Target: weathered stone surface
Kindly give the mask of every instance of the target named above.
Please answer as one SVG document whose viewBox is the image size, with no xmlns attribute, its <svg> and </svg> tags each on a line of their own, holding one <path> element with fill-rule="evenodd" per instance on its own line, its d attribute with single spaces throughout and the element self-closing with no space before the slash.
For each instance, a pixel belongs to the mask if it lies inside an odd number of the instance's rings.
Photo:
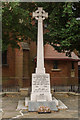
<svg viewBox="0 0 80 120">
<path fill-rule="evenodd" d="M 18 105 L 16 110 L 27 109 L 26 105 L 25 107 L 24 104 L 24 100 L 19 100 Z"/>
<path fill-rule="evenodd" d="M 52 100 L 52 96 L 50 92 L 50 75 L 46 73 L 44 74 L 32 74 L 32 90 L 31 97 L 31 101 L 37 101 L 38 99 L 38 102 L 40 97 L 41 102 L 43 99 L 43 101 L 47 100 L 45 101 L 51 101 Z"/>
<path fill-rule="evenodd" d="M 38 30 L 37 45 L 37 62 L 36 73 L 34 74 L 32 74 L 32 88 L 31 97 L 31 101 L 52 101 L 52 96 L 50 90 L 50 75 L 45 73 L 44 62 L 44 54 L 43 39 L 43 20 L 46 18 L 48 18 L 48 13 L 45 12 L 42 7 L 38 7 L 38 11 L 37 9 L 34 13 L 33 11 L 33 16 L 37 21 L 38 19 Z"/>
<path fill-rule="evenodd" d="M 59 105 L 58 103 L 58 109 L 61 109 L 59 110 L 64 109 L 68 109 L 68 107 L 60 100 L 58 100 Z"/>
<path fill-rule="evenodd" d="M 29 101 L 28 104 L 28 111 L 38 111 L 39 107 L 42 106 L 46 106 L 50 108 L 50 110 L 54 111 L 58 111 L 58 107 L 57 109 L 56 105 L 54 101 L 49 101 L 37 102 L 33 101 L 35 102 Z"/>
<path fill-rule="evenodd" d="M 44 53 L 43 40 L 43 20 L 46 18 L 48 18 L 48 13 L 45 12 L 42 7 L 38 7 L 38 11 L 37 9 L 34 13 L 33 11 L 33 16 L 37 21 L 38 19 L 38 31 L 37 44 L 37 61 L 36 74 L 45 74 L 44 61 Z"/>
<path fill-rule="evenodd" d="M 25 97 L 25 106 L 28 106 L 29 98 L 30 97 Z"/>
<path fill-rule="evenodd" d="M 35 96 L 37 97 L 37 102 L 42 101 L 46 101 L 47 100 L 45 95 L 43 94 Z"/>
</svg>

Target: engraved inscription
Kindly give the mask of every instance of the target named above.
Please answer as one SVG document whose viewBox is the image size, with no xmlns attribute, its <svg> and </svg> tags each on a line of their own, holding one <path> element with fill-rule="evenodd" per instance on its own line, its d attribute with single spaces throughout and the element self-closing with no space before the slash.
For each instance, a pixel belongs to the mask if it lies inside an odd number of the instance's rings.
<svg viewBox="0 0 80 120">
<path fill-rule="evenodd" d="M 39 76 L 34 77 L 33 84 L 34 85 L 49 85 L 48 77 L 44 76 L 43 76 L 37 75 Z"/>
<path fill-rule="evenodd" d="M 32 91 L 37 92 L 49 92 L 49 85 L 50 85 L 49 81 L 48 76 L 42 75 L 38 75 L 33 77 L 33 82 L 34 90 Z"/>
</svg>

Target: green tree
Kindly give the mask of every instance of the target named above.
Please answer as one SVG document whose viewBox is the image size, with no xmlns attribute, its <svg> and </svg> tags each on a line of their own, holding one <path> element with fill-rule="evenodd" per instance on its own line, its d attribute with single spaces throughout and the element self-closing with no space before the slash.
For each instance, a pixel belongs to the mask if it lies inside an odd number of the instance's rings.
<svg viewBox="0 0 80 120">
<path fill-rule="evenodd" d="M 21 36 L 22 39 L 21 40 L 25 39 L 36 40 L 37 36 L 36 34 L 37 32 L 37 23 L 34 19 L 35 25 L 32 25 L 31 23 L 33 19 L 32 20 L 32 15 L 31 13 L 37 9 L 39 7 L 43 7 L 44 10 L 48 12 L 49 16 L 49 18 L 48 19 L 44 21 L 44 30 L 46 29 L 49 31 L 44 34 L 44 43 L 48 42 L 49 43 L 53 46 L 59 51 L 69 50 L 72 51 L 75 49 L 78 49 L 76 50 L 80 51 L 80 20 L 76 20 L 77 17 L 80 17 L 80 12 L 79 14 L 80 8 L 80 4 L 78 3 L 64 3 L 66 2 L 61 3 L 57 3 L 53 2 L 53 3 L 40 2 L 34 3 L 36 2 L 26 3 L 22 3 L 18 2 L 16 3 L 11 2 L 7 3 L 3 3 L 3 7 L 2 16 L 3 20 L 2 22 L 3 44 L 3 49 L 5 49 L 8 44 L 11 44 L 13 48 L 17 46 L 16 42 L 19 41 L 18 36 Z M 11 37 L 14 39 L 10 40 L 10 32 L 11 34 L 12 32 L 12 36 Z M 45 28 L 45 24 L 47 25 Z M 59 44 L 58 46 L 56 45 Z"/>
<path fill-rule="evenodd" d="M 31 5 L 30 3 L 26 4 L 28 3 L 22 3 L 16 2 L 18 3 L 12 2 L 4 2 L 2 8 L 2 36 L 3 50 L 7 49 L 7 48 L 9 44 L 13 47 L 11 48 L 19 47 L 17 43 L 19 41 L 23 41 L 24 39 L 27 40 L 29 38 L 31 38 L 33 41 L 36 37 L 35 38 L 36 32 L 34 32 L 34 35 L 33 32 L 34 31 L 36 30 L 36 28 L 34 25 L 32 28 L 31 20 L 32 22 L 31 17 L 32 19 L 31 12 L 29 9 L 30 4 Z"/>
<path fill-rule="evenodd" d="M 58 3 L 58 4 L 57 8 L 56 5 L 53 9 L 54 13 L 53 11 L 50 15 L 49 24 L 50 22 L 49 27 L 49 31 L 50 29 L 49 36 L 51 37 L 50 40 L 51 38 L 51 43 L 55 43 L 51 45 L 55 46 L 59 51 L 63 50 L 67 50 L 74 51 L 72 50 L 76 49 L 80 51 L 80 41 L 79 43 L 80 39 L 80 21 L 76 20 L 77 16 L 78 18 L 78 13 L 76 12 L 79 12 L 80 8 L 77 10 L 73 10 L 78 8 L 77 7 L 73 9 L 72 10 L 73 4 L 75 7 L 75 3 Z M 56 44 L 60 44 L 61 45 L 57 47 Z"/>
</svg>

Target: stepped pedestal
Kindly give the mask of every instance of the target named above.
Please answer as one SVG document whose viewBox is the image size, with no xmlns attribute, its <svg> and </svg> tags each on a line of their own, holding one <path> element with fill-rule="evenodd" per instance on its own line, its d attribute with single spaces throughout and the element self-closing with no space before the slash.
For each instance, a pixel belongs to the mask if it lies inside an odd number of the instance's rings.
<svg viewBox="0 0 80 120">
<path fill-rule="evenodd" d="M 25 97 L 25 101 L 23 100 L 19 100 L 17 108 L 17 110 L 24 110 L 24 109 L 30 112 L 37 112 L 40 106 L 45 106 L 49 107 L 51 111 L 56 111 L 65 109 L 69 109 L 68 108 L 62 101 L 58 100 L 54 97 L 53 97 L 52 101 L 32 101 L 28 98 L 30 97 Z"/>
<path fill-rule="evenodd" d="M 32 74 L 32 88 L 31 99 L 28 103 L 28 110 L 31 111 L 38 111 L 39 107 L 42 106 L 46 106 L 50 108 L 50 110 L 58 111 L 58 109 L 56 105 L 55 101 L 52 101 L 52 97 L 50 89 L 50 75 L 48 74 Z"/>
</svg>

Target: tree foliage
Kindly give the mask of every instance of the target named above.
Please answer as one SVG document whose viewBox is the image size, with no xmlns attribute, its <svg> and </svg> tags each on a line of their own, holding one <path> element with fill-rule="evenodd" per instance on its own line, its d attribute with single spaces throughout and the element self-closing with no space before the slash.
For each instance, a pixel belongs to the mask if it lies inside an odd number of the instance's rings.
<svg viewBox="0 0 80 120">
<path fill-rule="evenodd" d="M 80 51 L 80 20 L 76 20 L 76 18 L 80 17 L 80 3 L 70 3 L 65 2 L 59 3 L 52 2 L 54 3 L 39 2 L 35 3 L 35 2 L 28 3 L 20 2 L 13 2 L 5 3 L 4 1 L 2 8 L 3 6 L 2 13 L 2 29 L 3 39 L 2 37 L 3 43 L 3 49 L 6 49 L 9 44 L 13 45 L 11 46 L 13 47 L 17 47 L 17 41 L 20 41 L 25 39 L 28 40 L 36 40 L 37 36 L 37 22 L 32 18 L 32 12 L 36 10 L 39 7 L 43 7 L 44 10 L 48 12 L 49 16 L 47 20 L 44 21 L 44 30 L 48 30 L 48 32 L 45 32 L 44 37 L 44 43 L 48 42 L 49 43 L 53 46 L 59 51 L 69 50 L 71 51 L 75 49 L 78 49 L 76 50 Z M 33 26 L 32 21 L 34 20 L 35 24 Z M 46 24 L 47 26 L 46 28 L 45 26 Z M 20 36 L 21 38 L 21 39 L 19 38 Z M 9 34 L 12 33 L 11 35 Z"/>
<path fill-rule="evenodd" d="M 35 33 L 36 28 L 34 25 L 32 28 L 31 20 L 32 22 L 31 17 L 32 19 L 31 14 L 31 10 L 30 12 L 28 8 L 30 5 L 28 4 L 27 6 L 27 3 L 25 8 L 25 3 L 20 3 L 10 2 L 8 3 L 3 3 L 2 16 L 2 38 L 3 46 L 3 50 L 7 49 L 8 45 L 10 44 L 13 48 L 18 47 L 19 47 L 17 43 L 19 41 L 23 41 L 25 39 L 26 41 L 29 37 L 30 38 L 34 40 L 34 38 L 37 38 L 35 37 L 34 37 L 36 33 L 36 31 Z"/>
</svg>

